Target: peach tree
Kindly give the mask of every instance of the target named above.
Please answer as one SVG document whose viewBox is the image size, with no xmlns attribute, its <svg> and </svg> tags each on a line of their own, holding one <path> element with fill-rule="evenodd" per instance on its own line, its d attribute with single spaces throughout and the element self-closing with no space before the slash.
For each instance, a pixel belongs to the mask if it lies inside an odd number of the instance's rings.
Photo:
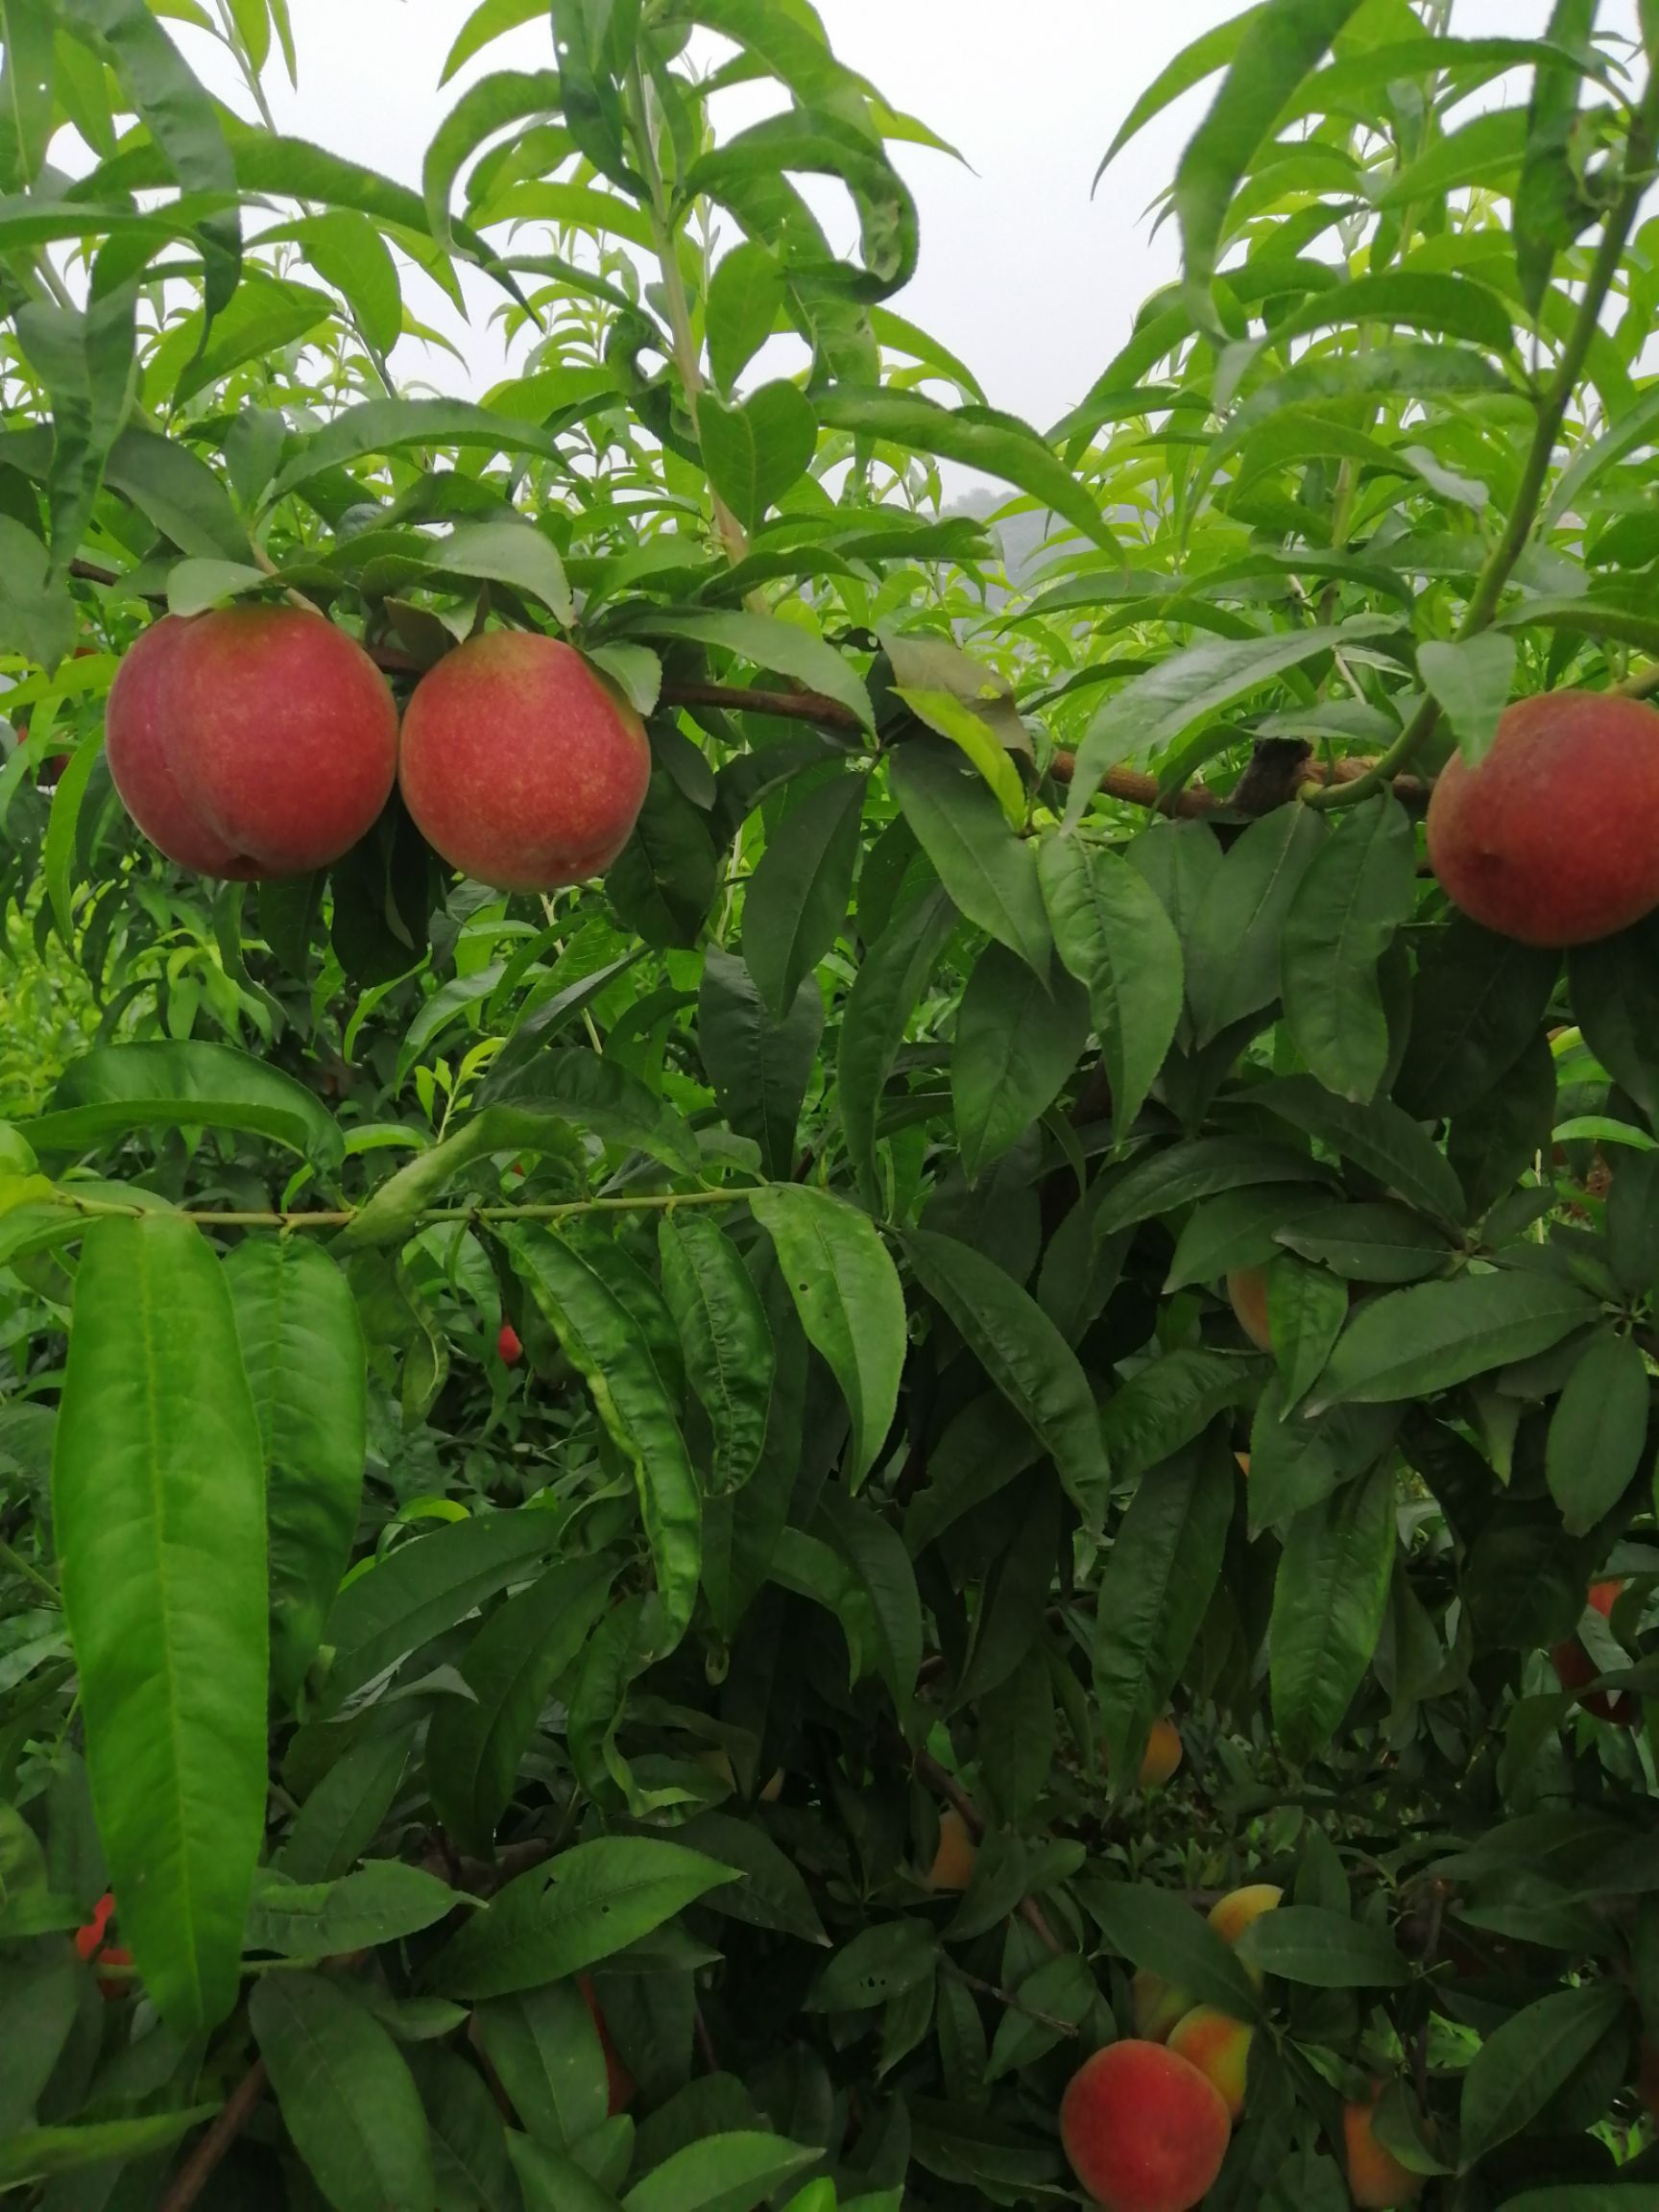
<svg viewBox="0 0 1659 2212">
<path fill-rule="evenodd" d="M 462 9 L 420 191 L 274 127 L 266 75 L 301 72 L 283 0 L 0 0 L 0 2192 L 41 2210 L 851 2212 L 1101 2201 L 1117 2212 L 1374 2205 L 1637 2212 L 1659 2203 L 1654 1746 L 1659 1168 L 1659 386 L 1652 377 L 1659 13 L 1599 26 L 1594 0 L 1476 36 L 1448 0 L 1267 0 L 1206 32 L 1134 103 L 1103 157 L 1195 92 L 1167 202 L 1181 267 L 1060 424 L 1014 419 L 900 305 L 920 249 L 908 167 L 955 154 L 839 60 L 807 0 L 491 0 Z M 512 373 L 441 397 L 411 373 L 440 295 L 505 333 Z M 576 814 L 574 695 L 596 744 L 634 748 L 603 835 Z M 423 781 L 376 768 L 336 806 L 330 776 L 397 716 Z M 494 41 L 537 23 L 541 65 L 505 66 Z"/>
</svg>

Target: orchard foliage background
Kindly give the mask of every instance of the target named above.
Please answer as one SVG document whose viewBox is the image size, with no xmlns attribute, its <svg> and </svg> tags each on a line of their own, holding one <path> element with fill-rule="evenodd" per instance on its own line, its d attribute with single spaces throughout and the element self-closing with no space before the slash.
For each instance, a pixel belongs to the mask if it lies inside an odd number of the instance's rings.
<svg viewBox="0 0 1659 2212">
<path fill-rule="evenodd" d="M 1184 270 L 1050 436 L 988 408 L 970 371 L 892 306 L 917 260 L 916 213 L 890 149 L 930 135 L 836 60 L 806 0 L 553 0 L 544 68 L 486 74 L 445 114 L 419 195 L 262 123 L 261 75 L 296 65 L 283 0 L 0 0 L 0 659 L 12 738 L 0 776 L 7 1007 L 0 1151 L 0 2184 L 47 2208 L 859 2207 L 1074 2202 L 1054 2113 L 1081 2056 L 1128 2027 L 1137 1966 L 1255 2022 L 1250 2096 L 1211 2205 L 1343 2206 L 1341 2105 L 1384 2082 L 1376 2128 L 1443 2208 L 1659 2204 L 1637 2057 L 1659 2020 L 1649 1611 L 1659 1222 L 1659 921 L 1558 959 L 1456 920 L 1419 859 L 1424 785 L 1455 743 L 1477 757 L 1510 695 L 1659 686 L 1659 392 L 1644 350 L 1659 290 L 1650 59 L 1559 0 L 1544 37 L 1462 37 L 1448 0 L 1271 0 L 1201 38 L 1134 108 L 1116 143 L 1203 79 L 1214 94 L 1171 187 Z M 102 706 L 122 651 L 156 613 L 291 593 L 363 638 L 399 692 L 460 637 L 499 623 L 568 635 L 649 714 L 655 771 L 636 836 L 602 886 L 512 901 L 448 878 L 397 806 L 327 879 L 215 886 L 165 864 L 126 821 L 102 758 Z M 388 370 L 413 266 L 456 297 L 464 264 L 493 281 L 517 373 L 476 403 L 402 394 Z M 997 477 L 1039 555 L 1011 586 L 991 530 L 938 512 L 941 459 Z M 1251 1878 L 1286 1890 L 1244 1942 L 1260 1989 L 1191 1908 Z M 242 65 L 241 113 L 195 82 L 161 17 L 207 25 Z M 945 1809 L 983 1837 L 965 1893 L 926 1887 Z M 456 22 L 455 65 L 547 7 L 490 0 Z M 1186 1760 L 1161 1793 L 1133 1787 L 1149 1729 L 1172 1706 Z M 1264 1265 L 1274 1355 L 1254 1348 L 1220 1286 Z M 759 81 L 776 114 L 722 135 L 717 92 Z M 637 2094 L 614 2113 L 586 1972 Z M 114 1958 L 69 1939 L 112 1888 Z"/>
</svg>

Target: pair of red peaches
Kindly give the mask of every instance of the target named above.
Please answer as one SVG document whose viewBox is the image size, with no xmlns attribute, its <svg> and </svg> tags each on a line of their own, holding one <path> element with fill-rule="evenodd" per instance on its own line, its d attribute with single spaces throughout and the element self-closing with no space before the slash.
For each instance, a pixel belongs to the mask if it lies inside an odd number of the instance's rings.
<svg viewBox="0 0 1659 2212">
<path fill-rule="evenodd" d="M 533 632 L 501 631 L 475 636 L 444 658 L 418 682 L 401 718 L 384 678 L 363 648 L 323 616 L 299 607 L 254 604 L 163 619 L 143 634 L 122 661 L 107 705 L 107 754 L 116 789 L 138 827 L 172 860 L 206 875 L 241 880 L 303 874 L 337 861 L 373 827 L 397 781 L 410 814 L 432 848 L 465 875 L 505 891 L 546 891 L 602 874 L 629 837 L 650 781 L 650 750 L 640 719 L 573 647 Z"/>
</svg>

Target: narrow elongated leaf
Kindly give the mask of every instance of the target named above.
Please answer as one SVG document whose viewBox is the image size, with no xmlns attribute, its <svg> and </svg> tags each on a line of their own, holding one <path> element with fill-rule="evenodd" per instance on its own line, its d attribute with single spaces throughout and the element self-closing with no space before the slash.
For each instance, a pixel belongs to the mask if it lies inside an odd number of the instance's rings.
<svg viewBox="0 0 1659 2212">
<path fill-rule="evenodd" d="M 588 1387 L 606 1429 L 634 1470 L 640 1509 L 655 1569 L 661 1635 L 669 1649 L 685 1631 L 695 1600 L 701 1559 L 701 1503 L 696 1479 L 666 1391 L 636 1323 L 607 1283 L 570 1245 L 542 1229 L 518 1229 L 512 1241 L 514 1264 Z"/>
<path fill-rule="evenodd" d="M 1103 1236 L 1194 1201 L 1256 1185 L 1325 1182 L 1328 1171 L 1308 1153 L 1251 1138 L 1212 1137 L 1186 1140 L 1141 1157 L 1114 1182 L 1100 1204 L 1096 1231 Z"/>
<path fill-rule="evenodd" d="M 1256 1087 L 1251 1099 L 1330 1147 L 1408 1200 L 1451 1223 L 1461 1218 L 1465 1200 L 1455 1170 L 1425 1131 L 1387 1098 L 1361 1105 L 1338 1099 L 1306 1075 L 1273 1078 Z"/>
<path fill-rule="evenodd" d="M 1062 963 L 1087 990 L 1111 1085 L 1115 1126 L 1120 1134 L 1132 1127 L 1172 1041 L 1181 1016 L 1184 989 L 1182 945 L 1160 900 L 1141 872 L 1116 854 L 1068 836 L 1046 838 L 1039 852 L 1041 886 Z"/>
<path fill-rule="evenodd" d="M 857 856 L 860 814 L 866 788 L 863 776 L 840 775 L 822 784 L 793 807 L 770 838 L 745 896 L 742 935 L 744 958 L 763 1002 L 776 1022 L 787 1020 L 800 982 L 832 948 L 846 919 Z"/>
<path fill-rule="evenodd" d="M 1108 1467 L 1099 1416 L 1076 1356 L 1038 1304 L 997 1263 L 954 1238 L 918 1230 L 903 1234 L 903 1250 L 920 1283 L 951 1320 L 993 1382 L 1048 1452 L 1068 1490 L 1090 1525 L 1097 1525 L 1103 1513 Z"/>
<path fill-rule="evenodd" d="M 1587 1043 L 1600 1063 L 1632 1096 L 1651 1122 L 1659 1119 L 1659 917 L 1650 915 L 1619 934 L 1571 950 L 1568 967 L 1574 1008 Z"/>
<path fill-rule="evenodd" d="M 1387 1463 L 1296 1516 L 1289 1526 L 1276 1576 L 1269 1642 L 1274 1722 L 1288 1757 L 1303 1764 L 1328 1746 L 1369 1665 L 1384 1617 L 1395 1551 L 1394 1477 Z"/>
<path fill-rule="evenodd" d="M 838 386 L 817 397 L 818 418 L 826 425 L 955 461 L 1015 486 L 1072 524 L 1096 544 L 1111 549 L 1116 542 L 1109 526 L 1078 480 L 1038 435 L 1017 418 L 976 406 L 949 411 L 916 393 Z"/>
<path fill-rule="evenodd" d="M 78 1277 L 70 1355 L 54 1446 L 53 1510 L 64 1604 L 75 1647 L 90 1779 L 111 1885 L 121 1896 L 124 1934 L 161 2016 L 182 2035 L 203 2032 L 224 2017 L 235 2003 L 241 1929 L 265 1821 L 267 1694 L 266 1539 L 260 1432 L 242 1365 L 230 1295 L 210 1247 L 181 1216 L 155 1213 L 137 1220 L 101 1220 L 87 1232 Z"/>
<path fill-rule="evenodd" d="M 900 805 L 955 905 L 969 919 L 1023 959 L 1046 989 L 1053 942 L 1039 884 L 1037 857 L 1031 847 L 1015 833 L 982 777 L 965 768 L 960 752 L 948 742 L 929 737 L 909 740 L 891 755 L 889 773 Z"/>
<path fill-rule="evenodd" d="M 1233 1949 L 1183 1897 L 1165 1886 L 1105 1878 L 1092 1867 L 1079 1884 L 1087 1909 L 1101 1928 L 1108 1949 L 1192 1995 L 1195 2001 L 1215 2006 L 1240 2021 L 1255 2021 L 1262 2013 L 1262 1997 Z"/>
<path fill-rule="evenodd" d="M 1460 917 L 1429 937 L 1420 958 L 1408 1046 L 1391 1092 L 1396 1102 L 1414 1117 L 1455 1116 L 1480 1100 L 1506 1075 L 1541 1027 L 1560 967 L 1560 955 L 1501 937 Z"/>
<path fill-rule="evenodd" d="M 245 1938 L 248 1950 L 318 1960 L 395 1940 L 436 1924 L 463 1902 L 456 1893 L 430 1872 L 398 1861 L 380 1861 L 327 1884 L 301 1885 L 263 1869 L 256 1885 Z"/>
<path fill-rule="evenodd" d="M 1282 1904 L 1272 1911 L 1262 1913 L 1245 1928 L 1238 1942 L 1238 1956 L 1263 1971 L 1303 1985 L 1328 1988 L 1398 1986 L 1410 1979 L 1406 1962 L 1386 1931 L 1352 1919 L 1345 1913 L 1312 1905 Z"/>
<path fill-rule="evenodd" d="M 1597 1303 L 1574 1283 L 1542 1274 L 1503 1271 L 1420 1284 L 1365 1303 L 1355 1312 L 1313 1391 L 1309 1412 L 1344 1402 L 1374 1403 L 1424 1397 L 1488 1371 L 1541 1353 L 1597 1317 Z"/>
<path fill-rule="evenodd" d="M 1076 751 L 1067 812 L 1067 828 L 1073 828 L 1084 813 L 1104 774 L 1115 765 L 1171 745 L 1202 718 L 1213 714 L 1286 670 L 1344 643 L 1350 634 L 1339 626 L 1306 630 L 1240 640 L 1212 639 L 1175 653 L 1127 684 L 1097 708 Z"/>
<path fill-rule="evenodd" d="M 132 1130 L 222 1127 L 261 1136 L 330 1166 L 342 1157 L 343 1138 L 338 1125 L 317 1095 L 293 1078 L 227 1045 L 205 1042 L 153 1041 L 98 1046 L 70 1064 L 55 1086 L 43 1116 L 20 1125 L 38 1153 L 81 1152 Z"/>
<path fill-rule="evenodd" d="M 72 2125 L 26 2128 L 0 2142 L 0 2186 L 10 2187 L 98 2167 L 109 2168 L 163 2152 L 193 2128 L 214 2117 L 217 2108 L 209 2103 L 183 2109 Z"/>
<path fill-rule="evenodd" d="M 1496 631 L 1488 631 L 1466 639 L 1426 642 L 1419 650 L 1418 664 L 1424 683 L 1444 710 L 1467 765 L 1476 766 L 1490 748 L 1513 683 L 1516 659 L 1515 639 Z"/>
<path fill-rule="evenodd" d="M 1617 1981 L 1605 1978 L 1556 1991 L 1524 2008 L 1485 2038 L 1463 2079 L 1460 2144 L 1463 2157 L 1471 2163 L 1525 2128 L 1583 2062 L 1618 2018 L 1627 1997 Z"/>
<path fill-rule="evenodd" d="M 705 305 L 706 333 L 710 364 L 718 386 L 729 392 L 744 369 L 771 334 L 785 305 L 785 278 L 779 261 L 763 244 L 745 240 L 721 256 L 709 284 Z"/>
<path fill-rule="evenodd" d="M 609 1837 L 577 1845 L 510 1883 L 488 1907 L 463 1927 L 433 1961 L 427 1980 L 443 1993 L 469 2001 L 538 1987 L 596 1963 L 655 1930 L 703 1894 L 739 1878 L 733 1869 L 664 1839 L 641 1837 Z"/>
<path fill-rule="evenodd" d="M 508 1599 L 488 1621 L 461 1659 L 460 1671 L 474 1698 L 445 1698 L 435 1712 L 428 1730 L 426 1757 L 434 1805 L 445 1823 L 465 1848 L 486 1855 L 493 1849 L 495 1826 L 511 1799 L 521 1763 L 553 1686 L 573 1664 L 604 1606 L 613 1575 L 601 1560 L 569 1560 L 554 1564 L 526 1589 Z"/>
<path fill-rule="evenodd" d="M 1233 195 L 1279 111 L 1307 74 L 1316 65 L 1357 7 L 1359 0 L 1274 0 L 1253 15 L 1214 103 L 1184 153 L 1175 177 L 1174 202 L 1182 232 L 1184 272 L 1190 286 L 1207 286 L 1214 273 L 1217 248 Z"/>
<path fill-rule="evenodd" d="M 963 1166 L 971 1182 L 1003 1154 L 1054 1101 L 1082 1052 L 1088 1032 L 1089 999 L 1070 976 L 1056 976 L 1051 999 L 1034 989 L 1028 968 L 995 941 L 982 951 L 970 977 L 959 1008 L 951 1064 L 951 1092 Z"/>
<path fill-rule="evenodd" d="M 491 1999 L 478 2007 L 475 2015 L 481 2044 L 522 2123 L 538 2141 L 563 2148 L 581 2141 L 605 2122 L 609 2108 L 606 2060 L 595 2021 L 576 1983 L 564 1981 L 515 1995 Z"/>
<path fill-rule="evenodd" d="M 1100 1581 L 1094 1649 L 1094 1676 L 1110 1771 L 1116 1790 L 1132 1788 L 1152 1724 L 1166 1712 L 1170 1695 L 1208 1608 L 1220 1569 L 1232 1514 L 1237 1474 L 1230 1452 L 1219 1438 L 1205 1437 L 1142 1474 L 1117 1534 Z"/>
<path fill-rule="evenodd" d="M 1361 1103 L 1373 1097 L 1389 1062 L 1389 1034 L 1377 968 L 1382 953 L 1411 910 L 1415 895 L 1415 853 L 1411 825 L 1398 802 L 1385 792 L 1340 816 L 1337 829 L 1302 874 L 1286 913 L 1282 946 L 1282 998 L 1292 1036 L 1308 1066 L 1326 1089 Z"/>
<path fill-rule="evenodd" d="M 849 1407 L 853 1422 L 847 1475 L 854 1489 L 878 1460 L 892 1425 L 907 1343 L 903 1293 L 891 1258 L 869 1216 L 824 1191 L 803 1184 L 754 1191 L 750 1203 L 755 1217 L 772 1237 L 781 1271 L 806 1336 L 830 1367 Z"/>
<path fill-rule="evenodd" d="M 866 1199 L 874 1205 L 878 1195 L 877 1123 L 881 1096 L 915 1009 L 938 957 L 958 923 L 957 911 L 944 889 L 937 889 L 906 907 L 869 950 L 855 976 L 844 1008 L 837 1066 L 837 1093 L 846 1143 Z"/>
<path fill-rule="evenodd" d="M 765 1440 L 776 1354 L 765 1311 L 749 1274 L 732 1242 L 707 1214 L 686 1211 L 663 1216 L 658 1233 L 663 1293 L 680 1334 L 687 1381 L 708 1416 L 712 1442 L 710 1491 L 721 1494 L 740 1488 L 755 1471 Z"/>
<path fill-rule="evenodd" d="M 1184 93 L 1232 61 L 1253 22 L 1263 11 L 1258 4 L 1210 30 L 1183 48 L 1138 99 L 1115 135 L 1095 173 L 1094 184 L 1119 152 L 1151 120 Z"/>
<path fill-rule="evenodd" d="M 335 1602 L 325 1635 L 335 1653 L 326 1687 L 330 1702 L 336 1705 L 426 1642 L 450 1627 L 511 1582 L 534 1572 L 532 1563 L 552 1548 L 560 1532 L 554 1516 L 524 1509 L 473 1517 L 410 1539 L 349 1584 Z"/>
<path fill-rule="evenodd" d="M 272 1683 L 278 1697 L 295 1698 L 322 1640 L 324 1626 L 349 1562 L 356 1529 L 366 1454 L 366 1365 L 362 1330 L 350 1286 L 335 1262 L 313 1242 L 250 1238 L 225 1262 L 244 1364 L 261 1429 L 270 1558 Z"/>
<path fill-rule="evenodd" d="M 1617 1502 L 1634 1477 L 1646 1444 L 1651 1395 L 1645 1358 L 1630 1336 L 1608 1333 L 1598 1335 L 1578 1358 L 1551 1415 L 1547 1442 L 1546 1470 L 1550 1490 L 1558 1504 L 1569 1535 L 1584 1535 Z"/>
<path fill-rule="evenodd" d="M 723 1116 L 734 1134 L 752 1139 L 760 1149 L 762 1172 L 775 1179 L 786 1179 L 795 1167 L 795 1135 L 825 1022 L 823 994 L 814 979 L 798 988 L 786 1018 L 778 1023 L 768 1012 L 746 963 L 712 943 L 707 948 L 698 1003 L 698 1046 Z"/>
<path fill-rule="evenodd" d="M 278 1973 L 262 1976 L 251 1999 L 250 2017 L 289 2133 L 335 2212 L 435 2212 L 438 2201 L 426 2119 L 407 2066 L 387 2030 L 340 1984 L 318 1973 Z"/>
<path fill-rule="evenodd" d="M 1308 809 L 1289 805 L 1273 811 L 1251 825 L 1229 852 L 1210 885 L 1187 947 L 1187 988 L 1199 1045 L 1207 1044 L 1234 1022 L 1280 996 L 1287 919 L 1296 894 L 1323 842 L 1320 825 Z"/>
<path fill-rule="evenodd" d="M 780 2136 L 762 2131 L 729 2131 L 683 2146 L 637 2184 L 623 2200 L 624 2212 L 751 2212 L 794 2174 L 822 2157 L 818 2148 L 794 2144 Z"/>
<path fill-rule="evenodd" d="M 755 529 L 772 506 L 800 480 L 812 462 L 817 439 L 817 422 L 810 403 L 794 385 L 782 379 L 762 386 L 740 403 L 728 405 L 710 392 L 700 397 L 697 420 L 699 438 L 710 485 L 747 531 Z"/>
</svg>

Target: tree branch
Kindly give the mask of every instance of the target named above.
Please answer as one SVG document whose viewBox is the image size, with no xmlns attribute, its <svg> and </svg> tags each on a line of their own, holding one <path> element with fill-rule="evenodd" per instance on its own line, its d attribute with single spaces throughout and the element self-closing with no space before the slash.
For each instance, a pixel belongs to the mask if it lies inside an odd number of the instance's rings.
<svg viewBox="0 0 1659 2212">
<path fill-rule="evenodd" d="M 256 2058 L 194 2149 L 158 2207 L 158 2212 L 188 2212 L 260 2102 L 268 2080 L 263 2058 Z"/>
</svg>

